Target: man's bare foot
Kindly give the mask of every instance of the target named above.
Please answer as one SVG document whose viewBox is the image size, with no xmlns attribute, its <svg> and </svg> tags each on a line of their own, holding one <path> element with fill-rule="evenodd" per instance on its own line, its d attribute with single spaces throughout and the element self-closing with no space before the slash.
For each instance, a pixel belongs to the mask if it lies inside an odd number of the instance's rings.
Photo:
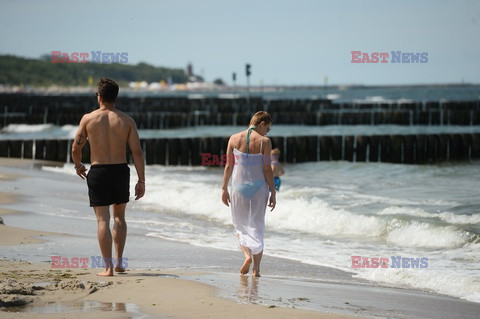
<svg viewBox="0 0 480 319">
<path fill-rule="evenodd" d="M 262 277 L 260 275 L 260 271 L 259 270 L 255 270 L 255 268 L 252 273 L 252 276 L 255 277 Z"/>
<path fill-rule="evenodd" d="M 249 272 L 251 263 L 252 263 L 252 258 L 250 257 L 246 257 L 245 261 L 241 268 L 240 269 L 240 273 L 243 274 L 247 274 Z"/>
<path fill-rule="evenodd" d="M 114 268 L 115 271 L 119 273 L 121 273 L 125 272 L 125 268 L 121 267 L 122 266 L 118 266 Z"/>
<path fill-rule="evenodd" d="M 99 273 L 97 273 L 97 276 L 113 276 L 113 269 L 107 269 L 106 271 Z"/>
</svg>

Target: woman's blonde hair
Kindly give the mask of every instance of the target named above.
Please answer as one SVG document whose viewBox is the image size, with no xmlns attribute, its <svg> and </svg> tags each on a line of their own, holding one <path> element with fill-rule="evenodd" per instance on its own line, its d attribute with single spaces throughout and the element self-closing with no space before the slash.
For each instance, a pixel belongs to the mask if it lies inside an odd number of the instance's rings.
<svg viewBox="0 0 480 319">
<path fill-rule="evenodd" d="M 271 151 L 271 155 L 276 155 L 280 156 L 281 153 L 279 149 L 277 148 L 275 148 Z"/>
<path fill-rule="evenodd" d="M 257 126 L 258 125 L 263 121 L 266 124 L 270 124 L 272 123 L 272 119 L 270 114 L 268 112 L 262 111 L 257 111 L 252 117 L 250 122 L 250 126 L 253 125 Z"/>
</svg>

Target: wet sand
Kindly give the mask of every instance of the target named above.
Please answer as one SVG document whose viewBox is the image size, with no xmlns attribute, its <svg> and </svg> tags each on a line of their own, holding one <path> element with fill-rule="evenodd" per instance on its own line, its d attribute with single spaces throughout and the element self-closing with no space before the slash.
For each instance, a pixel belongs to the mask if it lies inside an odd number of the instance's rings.
<svg viewBox="0 0 480 319">
<path fill-rule="evenodd" d="M 80 269 L 62 270 L 52 269 L 49 263 L 30 263 L 21 261 L 1 260 L 0 265 L 2 271 L 0 275 L 0 303 L 16 303 L 25 306 L 2 308 L 1 318 L 31 318 L 33 313 L 38 318 L 164 318 L 168 317 L 179 318 L 242 318 L 246 317 L 301 318 L 350 318 L 350 316 L 345 316 L 276 307 L 270 307 L 248 304 L 240 304 L 214 296 L 216 291 L 213 287 L 190 281 L 179 279 L 183 272 L 139 271 L 130 271 L 126 274 L 107 278 L 96 277 L 96 269 Z"/>
</svg>

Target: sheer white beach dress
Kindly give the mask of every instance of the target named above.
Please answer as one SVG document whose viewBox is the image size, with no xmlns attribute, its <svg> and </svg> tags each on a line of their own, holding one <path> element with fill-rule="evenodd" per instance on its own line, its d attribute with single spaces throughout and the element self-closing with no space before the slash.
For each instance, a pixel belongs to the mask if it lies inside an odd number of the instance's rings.
<svg viewBox="0 0 480 319">
<path fill-rule="evenodd" d="M 231 208 L 233 224 L 240 245 L 251 249 L 252 254 L 257 254 L 262 252 L 264 244 L 265 218 L 265 213 L 268 200 L 269 190 L 265 177 L 264 168 L 264 158 L 261 145 L 259 154 L 252 154 L 244 153 L 234 148 L 235 163 L 232 175 L 232 187 Z"/>
</svg>

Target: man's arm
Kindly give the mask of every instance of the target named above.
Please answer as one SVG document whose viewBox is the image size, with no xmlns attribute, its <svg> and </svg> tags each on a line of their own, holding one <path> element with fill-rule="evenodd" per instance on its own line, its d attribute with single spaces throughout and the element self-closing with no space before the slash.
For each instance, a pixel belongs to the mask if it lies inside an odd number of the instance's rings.
<svg viewBox="0 0 480 319">
<path fill-rule="evenodd" d="M 72 160 L 73 160 L 77 175 L 83 179 L 86 177 L 86 173 L 87 169 L 81 162 L 82 154 L 82 150 L 87 140 L 87 133 L 86 128 L 87 118 L 85 114 L 81 119 L 77 133 L 73 142 L 72 149 Z"/>
<path fill-rule="evenodd" d="M 133 158 L 138 177 L 138 181 L 135 187 L 135 201 L 143 197 L 145 193 L 145 164 L 143 154 L 141 147 L 137 128 L 135 122 L 131 118 L 131 127 L 128 140 L 128 144 L 132 153 Z"/>
</svg>

